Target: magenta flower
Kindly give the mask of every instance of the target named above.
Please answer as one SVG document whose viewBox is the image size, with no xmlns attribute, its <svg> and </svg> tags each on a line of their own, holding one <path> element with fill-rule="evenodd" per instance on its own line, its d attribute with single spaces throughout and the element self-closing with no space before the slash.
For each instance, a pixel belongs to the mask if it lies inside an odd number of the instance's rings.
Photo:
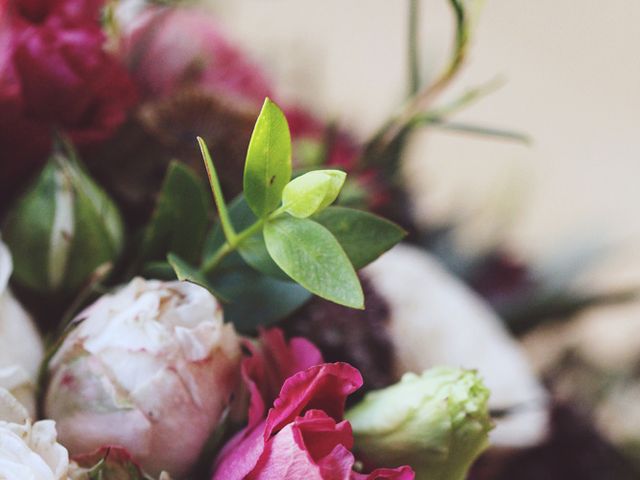
<svg viewBox="0 0 640 480">
<path fill-rule="evenodd" d="M 219 455 L 215 465 L 213 480 L 265 480 L 270 479 L 291 480 L 303 478 L 309 480 L 413 480 L 415 474 L 408 466 L 391 469 L 379 469 L 369 474 L 361 474 L 353 471 L 355 459 L 350 450 L 354 447 L 350 423 L 342 419 L 346 397 L 362 386 L 362 378 L 356 369 L 345 363 L 334 363 L 317 365 L 295 374 L 286 380 L 266 418 L 254 425 L 250 424 L 232 438 Z"/>
<path fill-rule="evenodd" d="M 255 106 L 261 105 L 265 97 L 272 95 L 271 88 L 259 68 L 248 59 L 246 55 L 228 41 L 214 21 L 206 12 L 192 8 L 171 8 L 149 7 L 141 16 L 126 28 L 128 32 L 123 40 L 121 53 L 140 89 L 146 96 L 163 96 L 172 94 L 185 87 L 196 87 L 218 94 L 229 100 Z"/>
<path fill-rule="evenodd" d="M 121 125 L 137 97 L 135 87 L 119 60 L 104 50 L 105 36 L 100 27 L 98 12 L 102 2 L 95 0 L 30 0 L 21 0 L 9 3 L 0 2 L 0 152 L 0 168 L 3 172 L 0 190 L 4 196 L 43 163 L 50 150 L 52 131 L 58 130 L 66 134 L 81 147 L 91 145 L 106 139 Z"/>
<path fill-rule="evenodd" d="M 268 406 L 277 398 L 281 388 L 286 379 L 295 374 L 306 369 L 324 362 L 322 355 L 316 346 L 306 339 L 299 337 L 292 338 L 287 342 L 281 329 L 277 328 L 272 328 L 267 330 L 261 330 L 257 344 L 247 340 L 243 343 L 250 355 L 243 360 L 241 367 L 243 381 L 250 397 L 248 419 L 249 427 L 254 426 L 263 420 Z"/>
</svg>

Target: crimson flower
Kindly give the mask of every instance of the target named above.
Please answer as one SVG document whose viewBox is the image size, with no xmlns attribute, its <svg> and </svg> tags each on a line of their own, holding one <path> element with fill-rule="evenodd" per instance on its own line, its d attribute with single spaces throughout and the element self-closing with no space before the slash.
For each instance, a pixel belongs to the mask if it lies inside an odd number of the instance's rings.
<svg viewBox="0 0 640 480">
<path fill-rule="evenodd" d="M 221 452 L 215 463 L 213 480 L 265 480 L 269 479 L 290 480 L 304 478 L 310 480 L 414 480 L 414 472 L 408 467 L 376 470 L 369 475 L 354 472 L 353 437 L 350 424 L 342 418 L 346 397 L 362 386 L 362 378 L 356 369 L 345 363 L 319 364 L 293 374 L 285 381 L 265 418 L 265 401 L 263 394 L 269 391 L 268 387 L 284 371 L 280 367 L 270 381 L 265 379 L 264 372 L 271 366 L 285 367 L 284 359 L 292 369 L 319 356 L 316 349 L 307 340 L 297 339 L 287 345 L 279 330 L 262 332 L 263 344 L 271 347 L 253 350 L 253 355 L 243 362 L 243 376 L 252 396 L 249 424 L 231 439 Z M 277 350 L 273 349 L 278 343 L 284 348 Z"/>
<path fill-rule="evenodd" d="M 81 148 L 109 138 L 125 119 L 128 111 L 136 102 L 135 88 L 121 62 L 104 50 L 105 36 L 100 27 L 98 12 L 102 2 L 97 0 L 17 0 L 9 3 L 0 2 L 0 164 L 3 174 L 0 184 L 0 191 L 4 194 L 19 184 L 44 162 L 50 150 L 52 132 L 57 130 L 66 134 Z"/>
</svg>

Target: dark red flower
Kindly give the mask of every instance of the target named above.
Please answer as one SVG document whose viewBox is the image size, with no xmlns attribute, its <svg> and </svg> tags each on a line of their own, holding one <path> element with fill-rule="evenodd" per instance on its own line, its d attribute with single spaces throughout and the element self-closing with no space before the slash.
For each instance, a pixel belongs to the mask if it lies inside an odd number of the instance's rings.
<svg viewBox="0 0 640 480">
<path fill-rule="evenodd" d="M 0 182 L 0 200 L 43 163 L 50 150 L 52 133 L 57 130 L 67 135 L 80 147 L 94 144 L 110 137 L 125 119 L 128 111 L 136 101 L 135 88 L 126 71 L 117 59 L 104 50 L 105 36 L 100 27 L 98 13 L 101 2 L 94 0 L 55 0 L 51 1 L 17 0 L 8 4 L 0 2 L 0 167 L 3 173 Z"/>
</svg>

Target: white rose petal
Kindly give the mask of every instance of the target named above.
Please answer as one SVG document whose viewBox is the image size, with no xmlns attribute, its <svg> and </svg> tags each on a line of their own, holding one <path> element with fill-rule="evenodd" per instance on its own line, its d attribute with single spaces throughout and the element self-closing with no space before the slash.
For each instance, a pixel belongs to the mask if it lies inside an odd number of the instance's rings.
<svg viewBox="0 0 640 480">
<path fill-rule="evenodd" d="M 41 339 L 32 319 L 12 294 L 8 286 L 8 282 L 13 267 L 10 253 L 5 244 L 0 241 L 0 387 L 10 390 L 29 410 L 32 416 L 35 412 L 35 387 L 39 366 L 43 357 L 43 348 Z"/>
<path fill-rule="evenodd" d="M 67 450 L 57 442 L 55 423 L 50 420 L 44 420 L 33 423 L 27 418 L 27 411 L 6 389 L 0 388 L 0 480 L 67 480 L 69 476 L 69 459 Z"/>
</svg>

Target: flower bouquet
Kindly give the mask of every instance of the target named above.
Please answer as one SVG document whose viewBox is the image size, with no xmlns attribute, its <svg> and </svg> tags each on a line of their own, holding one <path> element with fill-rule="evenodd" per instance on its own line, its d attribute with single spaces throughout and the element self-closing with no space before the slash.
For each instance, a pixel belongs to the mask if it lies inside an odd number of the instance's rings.
<svg viewBox="0 0 640 480">
<path fill-rule="evenodd" d="M 450 0 L 457 33 L 451 62 L 437 79 L 422 87 L 415 64 L 410 99 L 366 141 L 298 106 L 282 101 L 266 73 L 228 39 L 200 6 L 152 2 L 92 0 L 0 0 L 0 414 L 0 479 L 216 479 L 330 479 L 463 480 L 489 443 L 510 448 L 537 445 L 547 434 L 549 397 L 495 311 L 501 307 L 513 330 L 524 330 L 532 323 L 528 300 L 540 300 L 540 281 L 498 247 L 484 257 L 472 259 L 458 280 L 443 264 L 462 265 L 454 250 L 441 248 L 448 233 L 423 226 L 413 216 L 410 195 L 400 175 L 404 147 L 415 128 L 433 126 L 522 141 L 520 134 L 451 123 L 447 117 L 488 90 L 474 88 L 449 105 L 431 105 L 463 65 L 475 16 L 475 1 Z M 599 300 L 589 295 L 561 303 L 539 301 L 537 318 Z"/>
</svg>

